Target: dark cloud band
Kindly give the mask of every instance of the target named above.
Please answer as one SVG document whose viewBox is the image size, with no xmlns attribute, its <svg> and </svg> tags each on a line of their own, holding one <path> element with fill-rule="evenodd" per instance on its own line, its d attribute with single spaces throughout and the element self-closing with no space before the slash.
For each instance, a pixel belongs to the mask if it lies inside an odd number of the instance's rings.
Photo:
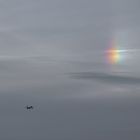
<svg viewBox="0 0 140 140">
<path fill-rule="evenodd" d="M 72 73 L 70 74 L 72 78 L 79 79 L 96 80 L 104 82 L 112 83 L 127 84 L 140 84 L 140 78 L 138 77 L 125 76 L 109 74 L 105 73 L 95 72 L 83 72 L 79 73 Z"/>
</svg>

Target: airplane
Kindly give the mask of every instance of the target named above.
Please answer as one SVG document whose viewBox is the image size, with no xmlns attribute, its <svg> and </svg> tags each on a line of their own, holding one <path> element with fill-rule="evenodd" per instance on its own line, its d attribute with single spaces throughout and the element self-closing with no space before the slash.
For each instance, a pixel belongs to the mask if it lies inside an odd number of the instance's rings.
<svg viewBox="0 0 140 140">
<path fill-rule="evenodd" d="M 27 104 L 26 109 L 29 110 L 35 108 L 32 106 L 28 106 Z"/>
</svg>

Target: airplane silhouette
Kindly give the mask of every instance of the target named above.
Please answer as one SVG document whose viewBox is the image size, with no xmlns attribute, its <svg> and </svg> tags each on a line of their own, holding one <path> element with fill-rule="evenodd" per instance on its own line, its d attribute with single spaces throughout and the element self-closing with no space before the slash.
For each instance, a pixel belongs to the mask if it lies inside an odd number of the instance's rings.
<svg viewBox="0 0 140 140">
<path fill-rule="evenodd" d="M 32 106 L 28 106 L 27 104 L 26 109 L 29 110 L 35 108 Z"/>
</svg>

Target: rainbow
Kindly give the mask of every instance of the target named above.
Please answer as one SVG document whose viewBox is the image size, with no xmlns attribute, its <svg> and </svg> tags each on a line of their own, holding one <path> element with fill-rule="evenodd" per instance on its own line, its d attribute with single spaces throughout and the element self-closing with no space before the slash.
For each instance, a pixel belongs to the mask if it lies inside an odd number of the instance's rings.
<svg viewBox="0 0 140 140">
<path fill-rule="evenodd" d="M 112 64 L 114 64 L 119 63 L 121 59 L 121 55 L 119 50 L 117 48 L 113 47 L 111 48 L 109 48 L 108 52 L 107 56 L 108 54 L 107 58 L 108 56 L 108 61 Z"/>
<path fill-rule="evenodd" d="M 124 55 L 122 54 L 127 51 L 125 50 L 123 50 L 119 49 L 119 47 L 115 41 L 112 41 L 109 48 L 107 49 L 106 53 L 107 57 L 107 61 L 111 64 L 117 64 L 121 62 L 123 58 Z"/>
</svg>

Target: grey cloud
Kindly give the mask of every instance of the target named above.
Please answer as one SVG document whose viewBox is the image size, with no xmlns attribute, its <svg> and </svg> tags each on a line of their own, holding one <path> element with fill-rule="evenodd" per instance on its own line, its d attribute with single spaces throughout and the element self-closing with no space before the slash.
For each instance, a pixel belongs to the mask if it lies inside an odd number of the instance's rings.
<svg viewBox="0 0 140 140">
<path fill-rule="evenodd" d="M 111 74 L 110 66 L 105 61 L 104 51 L 109 47 L 111 40 L 116 40 L 116 46 L 125 49 L 131 49 L 138 50 L 140 45 L 140 20 L 139 16 L 140 10 L 140 0 L 51 0 L 0 0 L 0 139 L 3 140 L 90 140 L 139 140 L 140 136 L 139 132 L 140 128 L 140 113 L 139 109 L 140 103 L 139 87 L 140 83 L 140 67 L 138 63 L 140 59 L 139 51 L 127 55 L 129 59 L 122 63 L 114 65 L 113 69 L 120 71 L 124 70 L 131 73 Z M 24 110 L 26 105 L 33 105 L 35 109 L 31 111 Z"/>
<path fill-rule="evenodd" d="M 130 85 L 140 84 L 140 78 L 138 77 L 127 76 L 121 75 L 123 76 L 119 75 L 111 74 L 96 72 L 82 72 L 78 73 L 72 73 L 71 76 L 72 77 L 76 79 L 81 79 L 99 81 L 103 82 L 107 83 L 105 82 L 112 84 L 110 83 L 115 84 L 132 84 Z"/>
</svg>

